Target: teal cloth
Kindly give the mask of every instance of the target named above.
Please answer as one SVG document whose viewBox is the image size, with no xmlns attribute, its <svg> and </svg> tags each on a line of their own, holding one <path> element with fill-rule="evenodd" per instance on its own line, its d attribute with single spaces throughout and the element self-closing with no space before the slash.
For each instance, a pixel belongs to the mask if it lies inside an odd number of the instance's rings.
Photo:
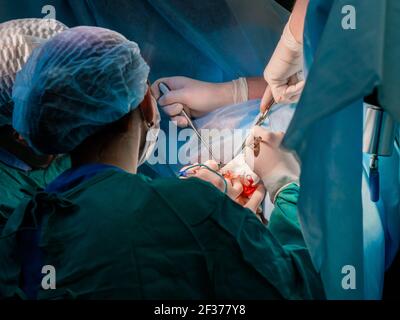
<svg viewBox="0 0 400 320">
<path fill-rule="evenodd" d="M 273 214 L 277 222 L 265 227 L 252 212 L 233 202 L 225 195 L 208 183 L 194 178 L 185 180 L 173 179 L 163 179 L 151 180 L 143 176 L 107 170 L 62 194 L 37 193 L 31 201 L 25 201 L 12 215 L 3 231 L 0 243 L 0 288 L 8 288 L 4 294 L 19 297 L 20 291 L 16 285 L 19 265 L 6 248 L 12 248 L 16 232 L 23 226 L 24 216 L 44 214 L 40 243 L 40 247 L 44 254 L 44 264 L 53 265 L 57 271 L 57 290 L 39 291 L 39 299 L 215 299 L 323 299 L 324 295 L 320 278 L 314 269 L 302 236 L 296 212 L 298 186 L 292 185 L 280 193 L 276 210 Z"/>
<path fill-rule="evenodd" d="M 301 193 L 299 200 L 299 212 L 305 238 L 317 270 L 321 272 L 327 297 L 333 299 L 381 298 L 379 290 L 368 291 L 376 277 L 381 279 L 382 269 L 377 268 L 382 262 L 381 254 L 366 260 L 373 265 L 364 265 L 364 257 L 370 253 L 363 251 L 364 243 L 368 243 L 368 236 L 363 229 L 363 217 L 366 213 L 362 206 L 362 166 L 363 98 L 369 95 L 377 86 L 383 107 L 399 119 L 399 92 L 394 84 L 399 74 L 397 62 L 399 43 L 395 35 L 399 29 L 399 2 L 395 0 L 315 0 L 310 2 L 306 20 L 304 40 L 307 75 L 307 83 L 284 142 L 286 146 L 297 151 L 302 162 Z M 395 161 L 382 161 L 382 201 L 385 210 L 380 209 L 381 220 L 386 233 L 386 258 L 388 263 L 397 251 L 399 236 L 399 195 L 398 156 L 394 155 Z M 346 5 L 353 5 L 356 11 L 356 30 L 346 30 L 342 29 L 342 8 Z M 356 271 L 356 290 L 344 290 L 342 286 L 342 268 L 347 265 L 354 266 Z M 363 271 L 377 269 L 377 274 L 367 274 Z"/>
<path fill-rule="evenodd" d="M 24 198 L 31 196 L 39 189 L 43 189 L 52 181 L 64 171 L 70 168 L 71 164 L 70 158 L 67 156 L 61 156 L 54 160 L 47 169 L 42 169 L 27 171 L 16 169 L 8 166 L 1 162 L 0 163 L 0 233 L 6 223 L 8 218 Z"/>
</svg>

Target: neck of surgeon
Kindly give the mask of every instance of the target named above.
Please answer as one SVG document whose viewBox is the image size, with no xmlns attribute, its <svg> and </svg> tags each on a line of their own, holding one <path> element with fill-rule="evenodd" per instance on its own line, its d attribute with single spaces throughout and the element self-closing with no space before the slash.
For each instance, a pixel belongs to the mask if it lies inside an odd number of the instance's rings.
<svg viewBox="0 0 400 320">
<path fill-rule="evenodd" d="M 138 165 L 138 160 L 140 153 L 143 148 L 147 129 L 139 107 L 118 121 L 113 123 L 87 139 L 71 153 L 72 167 L 78 167 L 87 164 L 105 164 L 115 166 L 124 170 L 132 174 L 136 174 Z"/>
</svg>

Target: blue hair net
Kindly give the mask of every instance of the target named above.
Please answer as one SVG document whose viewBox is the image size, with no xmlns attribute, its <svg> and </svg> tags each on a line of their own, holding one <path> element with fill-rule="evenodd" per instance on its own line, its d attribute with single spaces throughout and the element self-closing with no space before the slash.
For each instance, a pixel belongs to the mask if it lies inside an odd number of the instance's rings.
<svg viewBox="0 0 400 320">
<path fill-rule="evenodd" d="M 76 27 L 68 30 L 56 36 L 41 47 L 35 50 L 23 69 L 17 76 L 13 93 L 13 99 L 15 103 L 15 109 L 13 117 L 13 126 L 36 151 L 48 154 L 66 153 L 72 151 L 88 137 L 95 133 L 106 125 L 116 121 L 137 107 L 144 98 L 147 88 L 146 82 L 149 74 L 149 67 L 141 56 L 139 48 L 137 44 L 128 40 L 120 34 L 110 30 L 96 27 Z"/>
<path fill-rule="evenodd" d="M 11 125 L 12 119 L 13 105 L 11 96 L 14 83 L 17 72 L 21 69 L 28 59 L 34 49 L 47 39 L 67 29 L 65 25 L 53 19 L 19 19 L 10 21 L 0 24 L 0 45 L 1 49 L 0 54 L 0 125 Z"/>
</svg>

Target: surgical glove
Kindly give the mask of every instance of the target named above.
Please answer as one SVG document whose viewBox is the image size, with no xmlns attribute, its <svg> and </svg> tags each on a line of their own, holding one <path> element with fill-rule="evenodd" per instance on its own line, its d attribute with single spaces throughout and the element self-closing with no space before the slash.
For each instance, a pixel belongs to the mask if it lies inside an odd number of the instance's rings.
<svg viewBox="0 0 400 320">
<path fill-rule="evenodd" d="M 181 172 L 185 170 L 186 174 L 182 179 L 190 178 L 195 177 L 208 182 L 215 186 L 218 189 L 223 192 L 226 190 L 227 194 L 232 200 L 236 200 L 243 191 L 243 187 L 241 183 L 239 178 L 230 180 L 226 179 L 221 175 L 217 173 L 219 169 L 219 166 L 217 162 L 213 160 L 209 160 L 202 165 L 196 164 L 186 167 L 182 168 Z"/>
<path fill-rule="evenodd" d="M 166 114 L 170 116 L 172 121 L 176 121 L 179 127 L 188 127 L 188 120 L 180 113 L 185 110 L 189 117 L 199 117 L 204 115 L 226 105 L 237 104 L 248 101 L 248 88 L 246 78 L 240 78 L 231 82 L 221 83 L 212 83 L 204 82 L 184 77 L 172 77 L 170 78 L 163 78 L 156 81 L 152 86 L 152 91 L 159 104 L 163 109 Z M 161 96 L 159 89 L 159 85 L 162 81 L 172 90 L 166 94 Z"/>
<path fill-rule="evenodd" d="M 264 77 L 271 88 L 272 94 L 277 103 L 294 103 L 298 101 L 300 97 L 305 84 L 302 73 L 303 71 L 303 44 L 297 42 L 290 30 L 290 19 L 285 27 L 281 38 L 264 72 Z"/>
<path fill-rule="evenodd" d="M 248 165 L 262 180 L 270 196 L 272 203 L 275 203 L 276 198 L 281 191 L 287 186 L 292 183 L 299 184 L 300 166 L 294 154 L 281 148 L 281 143 L 285 134 L 281 132 L 277 133 L 271 132 L 266 129 L 257 126 L 253 129 L 251 134 L 246 142 L 245 154 L 245 158 Z"/>
<path fill-rule="evenodd" d="M 184 179 L 194 177 L 210 183 L 218 189 L 223 192 L 224 192 L 226 188 L 226 193 L 229 198 L 235 202 L 237 202 L 238 197 L 242 194 L 243 190 L 243 185 L 240 179 L 241 178 L 227 179 L 216 173 L 219 169 L 218 163 L 213 160 L 209 160 L 203 164 L 209 168 L 206 168 L 203 166 L 195 164 L 191 166 L 182 169 L 181 171 L 186 171 L 186 176 L 181 179 Z M 246 203 L 242 206 L 249 209 L 257 215 L 258 210 L 265 197 L 265 191 L 264 187 L 260 184 L 256 190 Z"/>
</svg>

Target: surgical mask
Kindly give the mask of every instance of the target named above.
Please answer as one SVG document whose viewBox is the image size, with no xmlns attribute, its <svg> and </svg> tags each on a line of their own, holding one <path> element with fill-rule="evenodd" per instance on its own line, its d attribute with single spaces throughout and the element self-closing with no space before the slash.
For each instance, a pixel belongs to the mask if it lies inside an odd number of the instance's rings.
<svg viewBox="0 0 400 320">
<path fill-rule="evenodd" d="M 151 156 L 155 148 L 160 131 L 160 128 L 161 116 L 158 109 L 156 101 L 153 96 L 152 98 L 151 96 L 152 106 L 155 111 L 155 119 L 152 127 L 149 128 L 146 135 L 146 140 L 141 154 L 139 158 L 138 165 L 139 166 L 140 166 L 146 162 Z"/>
</svg>

